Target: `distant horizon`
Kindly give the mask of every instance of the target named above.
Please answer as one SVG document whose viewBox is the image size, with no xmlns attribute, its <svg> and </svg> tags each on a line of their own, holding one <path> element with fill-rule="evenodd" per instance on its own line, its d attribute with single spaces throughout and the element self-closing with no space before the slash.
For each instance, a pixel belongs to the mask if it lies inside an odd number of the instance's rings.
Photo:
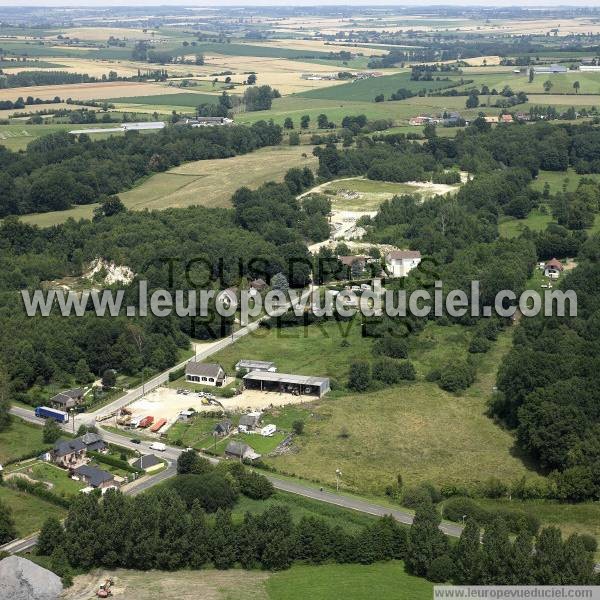
<svg viewBox="0 0 600 600">
<path fill-rule="evenodd" d="M 0 7 L 23 8 L 104 8 L 119 7 L 124 8 L 155 7 L 192 8 L 201 7 L 218 9 L 224 7 L 228 8 L 237 7 L 245 8 L 250 7 L 322 7 L 329 6 L 360 7 L 407 8 L 446 7 L 485 8 L 516 8 L 553 9 L 560 8 L 567 9 L 575 7 L 580 8 L 600 8 L 600 0 L 596 3 L 591 3 L 586 0 L 573 0 L 567 4 L 563 1 L 551 1 L 523 0 L 519 3 L 496 0 L 491 0 L 484 3 L 480 0 L 460 0 L 452 3 L 445 0 L 428 0 L 424 3 L 417 0 L 405 0 L 401 3 L 394 0 L 375 0 L 371 2 L 367 0 L 356 2 L 345 0 L 297 0 L 292 3 L 279 2 L 271 0 L 221 0 L 217 5 L 214 1 L 195 0 L 178 3 L 166 2 L 162 0 L 56 0 L 48 0 L 40 2 L 40 0 L 25 0 L 16 4 L 8 0 L 0 0 Z"/>
</svg>

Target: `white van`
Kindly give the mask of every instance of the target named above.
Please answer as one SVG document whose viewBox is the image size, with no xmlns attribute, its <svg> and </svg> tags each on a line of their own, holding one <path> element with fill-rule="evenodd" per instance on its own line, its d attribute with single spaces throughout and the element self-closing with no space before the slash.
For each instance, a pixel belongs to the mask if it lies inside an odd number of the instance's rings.
<svg viewBox="0 0 600 600">
<path fill-rule="evenodd" d="M 166 447 L 164 443 L 157 442 L 153 442 L 150 446 L 151 451 L 152 450 L 161 451 L 161 452 L 166 450 Z"/>
</svg>

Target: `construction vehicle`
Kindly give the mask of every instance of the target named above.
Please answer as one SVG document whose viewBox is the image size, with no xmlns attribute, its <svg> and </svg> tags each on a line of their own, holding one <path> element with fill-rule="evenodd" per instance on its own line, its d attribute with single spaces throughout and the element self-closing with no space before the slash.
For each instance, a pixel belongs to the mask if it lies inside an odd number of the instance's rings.
<svg viewBox="0 0 600 600">
<path fill-rule="evenodd" d="M 100 598 L 107 598 L 113 595 L 111 589 L 111 588 L 114 583 L 113 579 L 107 578 L 103 584 L 101 584 L 95 595 Z"/>
<path fill-rule="evenodd" d="M 125 426 L 129 424 L 132 418 L 131 415 L 126 414 L 117 418 L 117 424 L 123 426 Z"/>
</svg>

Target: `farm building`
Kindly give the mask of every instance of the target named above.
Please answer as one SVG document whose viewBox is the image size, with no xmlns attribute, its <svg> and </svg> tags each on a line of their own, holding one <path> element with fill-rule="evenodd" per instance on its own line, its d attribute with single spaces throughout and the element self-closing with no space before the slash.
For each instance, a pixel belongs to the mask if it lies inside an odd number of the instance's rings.
<svg viewBox="0 0 600 600">
<path fill-rule="evenodd" d="M 537 74 L 550 74 L 567 73 L 569 69 L 565 66 L 556 64 L 551 65 L 537 66 L 533 67 L 534 73 Z"/>
<path fill-rule="evenodd" d="M 78 477 L 91 487 L 98 489 L 105 489 L 116 486 L 114 475 L 105 471 L 89 465 L 83 465 L 73 469 L 73 474 Z"/>
<path fill-rule="evenodd" d="M 261 412 L 251 412 L 241 416 L 239 422 L 238 429 L 243 432 L 250 432 L 255 430 L 259 425 L 261 416 Z"/>
<path fill-rule="evenodd" d="M 225 450 L 225 454 L 227 457 L 234 458 L 241 460 L 255 460 L 261 457 L 261 455 L 257 453 L 248 445 L 241 442 L 231 441 L 227 446 Z"/>
<path fill-rule="evenodd" d="M 83 389 L 79 388 L 75 388 L 59 393 L 50 399 L 51 407 L 56 409 L 66 411 L 78 405 L 83 401 L 84 393 Z"/>
<path fill-rule="evenodd" d="M 148 472 L 154 471 L 159 469 L 163 464 L 162 460 L 152 454 L 148 455 L 142 455 L 131 465 L 135 468 Z"/>
<path fill-rule="evenodd" d="M 558 279 L 560 275 L 564 269 L 562 263 L 555 258 L 554 258 L 544 264 L 544 275 L 549 278 L 554 279 Z"/>
<path fill-rule="evenodd" d="M 205 385 L 221 387 L 225 379 L 225 373 L 223 369 L 219 364 L 213 363 L 204 363 L 193 361 L 189 361 L 186 366 L 185 373 L 186 381 L 192 383 L 199 383 Z"/>
<path fill-rule="evenodd" d="M 241 370 L 252 371 L 275 372 L 278 370 L 274 362 L 267 361 L 263 361 L 247 359 L 243 359 L 236 363 L 235 368 L 236 372 Z"/>
<path fill-rule="evenodd" d="M 252 371 L 243 378 L 246 389 L 258 389 L 262 391 L 273 391 L 283 393 L 291 393 L 297 395 L 310 395 L 320 397 L 327 393 L 330 389 L 330 382 L 329 378 L 268 372 Z"/>
<path fill-rule="evenodd" d="M 216 424 L 213 429 L 213 433 L 220 436 L 227 435 L 231 430 L 233 425 L 230 419 L 224 419 L 224 420 Z"/>
<path fill-rule="evenodd" d="M 390 251 L 385 257 L 386 268 L 392 277 L 404 277 L 412 270 L 418 266 L 421 261 L 421 256 L 420 251 L 402 250 L 400 251 Z"/>
</svg>

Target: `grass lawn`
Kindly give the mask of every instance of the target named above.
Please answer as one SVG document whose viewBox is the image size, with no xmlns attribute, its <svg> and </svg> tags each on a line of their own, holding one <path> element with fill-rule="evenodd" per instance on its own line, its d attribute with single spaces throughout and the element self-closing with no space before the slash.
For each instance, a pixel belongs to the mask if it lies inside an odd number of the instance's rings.
<svg viewBox="0 0 600 600">
<path fill-rule="evenodd" d="M 167 432 L 167 437 L 168 443 L 173 444 L 180 440 L 183 447 L 192 447 L 197 449 L 206 448 L 211 448 L 214 441 L 212 433 L 214 426 L 223 419 L 219 418 L 211 418 L 197 416 L 192 421 L 184 422 L 177 422 L 170 427 Z"/>
<path fill-rule="evenodd" d="M 29 463 L 13 471 L 23 473 L 30 477 L 39 481 L 52 484 L 52 492 L 60 496 L 76 494 L 85 485 L 80 482 L 74 481 L 68 477 L 67 471 L 51 464 L 39 461 L 34 463 Z"/>
<path fill-rule="evenodd" d="M 4 464 L 9 460 L 21 457 L 27 453 L 48 448 L 50 445 L 44 443 L 42 437 L 42 428 L 24 421 L 13 416 L 10 427 L 0 433 L 0 464 Z"/>
<path fill-rule="evenodd" d="M 293 423 L 298 420 L 305 422 L 310 415 L 310 410 L 297 405 L 286 405 L 288 406 L 273 408 L 267 412 L 263 413 L 263 422 L 275 424 L 278 430 L 282 430 L 288 432 L 292 430 Z"/>
<path fill-rule="evenodd" d="M 499 224 L 499 232 L 502 237 L 512 238 L 517 237 L 527 228 L 537 232 L 544 231 L 549 223 L 553 222 L 553 218 L 548 209 L 544 212 L 536 208 L 532 210 L 528 216 L 524 219 L 517 219 L 509 217 L 503 218 Z"/>
<path fill-rule="evenodd" d="M 283 433 L 278 431 L 271 436 L 263 436 L 259 434 L 243 434 L 230 438 L 241 441 L 251 446 L 255 451 L 264 456 L 268 455 L 271 452 L 285 439 L 286 435 Z M 263 420 L 263 423 L 268 424 L 268 422 Z"/>
<path fill-rule="evenodd" d="M 5 486 L 0 486 L 0 500 L 11 508 L 13 517 L 16 525 L 18 537 L 24 537 L 39 530 L 47 518 L 52 516 L 60 519 L 66 515 L 66 510 L 32 495 L 19 491 L 14 490 Z"/>
<path fill-rule="evenodd" d="M 596 174 L 589 174 L 581 175 L 576 173 L 574 169 L 570 168 L 566 171 L 540 171 L 538 177 L 531 184 L 532 188 L 538 191 L 543 191 L 546 182 L 550 185 L 550 193 L 554 194 L 562 191 L 565 183 L 567 191 L 571 192 L 575 191 L 581 178 L 585 178 L 592 179 L 596 181 L 600 181 L 600 175 Z"/>
<path fill-rule="evenodd" d="M 434 195 L 434 191 L 426 185 L 422 186 L 391 182 L 370 180 L 363 178 L 353 178 L 334 181 L 326 185 L 321 191 L 330 190 L 336 192 L 335 196 L 330 196 L 334 208 L 341 210 L 353 210 L 362 211 L 377 210 L 381 203 L 397 195 L 409 194 L 414 195 L 419 195 L 424 198 L 429 198 Z M 359 198 L 348 197 L 346 192 L 359 192 Z M 460 186 L 455 186 L 456 190 Z"/>
<path fill-rule="evenodd" d="M 337 600 L 341 598 L 348 600 L 370 600 L 377 599 L 412 600 L 430 600 L 432 596 L 433 584 L 424 579 L 407 574 L 401 561 L 394 561 L 386 563 L 378 563 L 371 565 L 325 565 L 317 566 L 297 565 L 288 570 L 272 575 L 267 581 L 266 586 L 269 600 L 305 600 L 308 594 L 312 600 Z"/>
</svg>

